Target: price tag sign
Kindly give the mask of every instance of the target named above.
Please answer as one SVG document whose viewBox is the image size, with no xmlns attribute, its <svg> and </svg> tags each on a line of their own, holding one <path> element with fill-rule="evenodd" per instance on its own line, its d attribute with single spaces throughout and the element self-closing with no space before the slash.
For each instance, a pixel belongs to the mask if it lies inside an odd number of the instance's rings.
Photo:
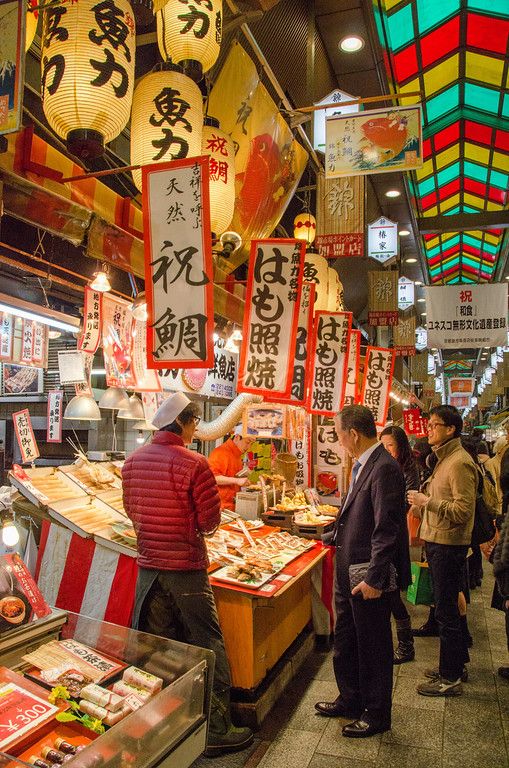
<svg viewBox="0 0 509 768">
<path fill-rule="evenodd" d="M 33 730 L 43 722 L 58 712 L 58 708 L 17 685 L 10 683 L 0 687 L 0 749 L 3 751 L 7 745 L 18 739 L 26 733 Z"/>
</svg>

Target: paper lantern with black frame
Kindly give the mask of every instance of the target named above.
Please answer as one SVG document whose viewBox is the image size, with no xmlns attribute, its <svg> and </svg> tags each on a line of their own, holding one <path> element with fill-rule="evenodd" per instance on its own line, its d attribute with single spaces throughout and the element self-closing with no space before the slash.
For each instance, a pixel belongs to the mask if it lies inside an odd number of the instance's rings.
<svg viewBox="0 0 509 768">
<path fill-rule="evenodd" d="M 180 64 L 187 75 L 198 83 L 204 75 L 214 64 L 218 58 L 222 36 L 222 0 L 204 0 L 198 4 L 186 6 L 179 0 L 168 0 L 162 9 L 156 13 L 157 39 L 162 58 Z"/>
</svg>

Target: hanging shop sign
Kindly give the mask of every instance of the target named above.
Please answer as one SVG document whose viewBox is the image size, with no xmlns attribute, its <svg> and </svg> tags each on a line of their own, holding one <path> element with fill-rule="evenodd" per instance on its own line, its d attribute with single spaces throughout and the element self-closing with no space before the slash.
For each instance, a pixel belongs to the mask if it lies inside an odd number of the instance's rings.
<svg viewBox="0 0 509 768">
<path fill-rule="evenodd" d="M 326 117 L 325 171 L 327 179 L 347 175 L 362 175 L 395 171 L 407 171 L 422 167 L 423 159 L 422 151 L 421 110 L 420 105 L 405 107 L 396 107 L 360 112 L 356 115 L 343 115 Z"/>
<path fill-rule="evenodd" d="M 359 382 L 360 378 L 360 356 L 361 334 L 359 330 L 352 329 L 350 332 L 349 341 L 347 363 L 347 369 L 344 400 L 343 406 L 352 405 L 358 403 L 360 394 Z"/>
<path fill-rule="evenodd" d="M 316 106 L 328 105 L 333 104 L 326 108 L 317 110 L 313 112 L 313 148 L 325 153 L 326 143 L 326 118 L 338 115 L 354 114 L 359 112 L 359 104 L 350 104 L 346 106 L 342 106 L 342 102 L 349 101 L 354 101 L 356 97 L 349 94 L 338 89 L 335 89 L 321 100 L 313 104 Z"/>
<path fill-rule="evenodd" d="M 393 343 L 396 356 L 413 356 L 416 354 L 415 343 L 415 316 L 404 318 L 400 317 L 397 325 L 393 329 Z"/>
<path fill-rule="evenodd" d="M 86 352 L 82 350 L 81 354 L 83 362 L 84 376 L 84 381 L 75 383 L 75 394 L 78 396 L 92 396 L 93 394 L 91 384 L 91 374 L 94 357 L 94 353 Z"/>
<path fill-rule="evenodd" d="M 456 378 L 448 378 L 448 404 L 453 405 L 458 408 L 463 407 L 469 407 L 470 403 L 470 399 L 474 393 L 476 381 L 475 378 L 467 377 L 458 377 Z M 492 378 L 492 384 L 494 384 L 495 374 Z M 468 399 L 468 405 L 462 405 Z"/>
<path fill-rule="evenodd" d="M 398 256 L 398 227 L 397 223 L 390 220 L 383 216 L 368 225 L 368 256 L 382 265 L 386 265 Z"/>
<path fill-rule="evenodd" d="M 327 261 L 323 256 L 306 251 L 304 259 L 303 281 L 315 284 L 314 303 L 313 311 L 328 311 L 328 305 L 329 275 Z"/>
<path fill-rule="evenodd" d="M 85 380 L 84 361 L 82 353 L 78 350 L 59 350 L 58 355 L 59 381 L 62 386 L 66 384 L 74 384 L 84 382 Z"/>
<path fill-rule="evenodd" d="M 84 311 L 83 332 L 78 341 L 78 348 L 84 352 L 95 353 L 99 345 L 101 339 L 102 319 L 102 292 L 94 291 L 90 286 L 86 286 L 84 297 Z"/>
<path fill-rule="evenodd" d="M 427 321 L 428 343 L 430 347 L 447 348 L 477 348 L 485 346 L 498 346 L 506 343 L 507 335 L 507 302 L 508 288 L 506 283 L 502 284 L 479 284 L 438 286 L 425 288 L 427 312 Z"/>
<path fill-rule="evenodd" d="M 293 355 L 293 373 L 290 393 L 288 397 L 288 401 L 295 404 L 299 403 L 304 404 L 307 398 L 307 388 L 309 368 L 309 348 L 311 340 L 313 321 L 313 311 L 315 288 L 315 284 L 303 283 L 300 301 L 298 326 L 295 347 Z"/>
<path fill-rule="evenodd" d="M 281 404 L 276 404 L 269 403 L 260 405 L 248 405 L 243 412 L 243 434 L 258 438 L 282 438 L 286 437 L 286 406 Z"/>
<path fill-rule="evenodd" d="M 417 354 L 411 358 L 410 363 L 411 378 L 413 382 L 423 382 L 427 379 L 428 373 L 428 353 L 420 353 L 422 354 Z"/>
<path fill-rule="evenodd" d="M 4 312 L 0 312 L 0 360 L 4 360 L 11 361 L 13 353 L 14 323 L 14 318 L 11 314 Z"/>
<path fill-rule="evenodd" d="M 327 502 L 334 498 L 338 499 L 345 491 L 347 456 L 346 452 L 340 443 L 333 417 L 319 415 L 316 424 L 316 463 L 315 486 L 323 501 Z"/>
<path fill-rule="evenodd" d="M 28 409 L 21 410 L 12 414 L 15 432 L 21 455 L 22 463 L 31 463 L 40 456 L 39 448 L 36 442 Z"/>
<path fill-rule="evenodd" d="M 399 320 L 399 315 L 397 307 L 398 287 L 398 277 L 396 271 L 380 271 L 368 271 L 368 324 L 375 326 L 393 326 L 398 324 Z"/>
<path fill-rule="evenodd" d="M 33 340 L 32 363 L 36 365 L 40 365 L 47 359 L 48 331 L 48 327 L 44 324 L 38 322 L 34 322 L 33 331 Z"/>
<path fill-rule="evenodd" d="M 213 270 L 210 231 L 210 218 L 208 192 L 208 157 L 195 157 L 157 166 L 143 167 L 143 197 L 145 264 L 145 283 L 148 313 L 147 338 L 147 366 L 152 369 L 177 368 L 209 368 L 213 363 L 213 337 L 214 325 L 213 298 Z"/>
<path fill-rule="evenodd" d="M 217 344 L 214 347 L 214 366 L 209 369 L 186 369 L 182 370 L 168 369 L 160 371 L 160 379 L 164 391 L 182 391 L 186 393 L 191 392 L 209 397 L 215 397 L 233 400 L 237 393 L 237 385 L 239 362 L 239 355 Z"/>
<path fill-rule="evenodd" d="M 348 312 L 335 313 L 317 312 L 314 320 L 310 358 L 310 387 L 308 397 L 308 410 L 312 413 L 326 415 L 335 415 L 342 407 L 345 393 L 349 336 L 352 322 L 352 313 Z"/>
<path fill-rule="evenodd" d="M 383 427 L 386 422 L 390 402 L 389 397 L 395 360 L 394 350 L 369 346 L 366 352 L 365 371 L 361 402 L 373 412 L 377 426 Z"/>
<path fill-rule="evenodd" d="M 51 390 L 48 392 L 47 411 L 47 431 L 46 442 L 51 443 L 62 443 L 62 418 L 63 396 L 63 390 Z"/>
<path fill-rule="evenodd" d="M 302 289 L 305 243 L 297 240 L 271 240 L 252 241 L 247 285 L 246 306 L 243 331 L 243 343 L 241 352 L 238 387 L 239 391 L 261 394 L 267 397 L 274 395 L 289 395 L 292 386 L 294 353 L 298 326 L 300 297 Z"/>
<path fill-rule="evenodd" d="M 413 281 L 403 276 L 398 279 L 398 307 L 401 311 L 405 311 L 414 305 L 415 301 L 415 285 Z"/>
<path fill-rule="evenodd" d="M 403 409 L 403 419 L 404 429 L 407 435 L 413 435 L 417 437 L 426 436 L 427 434 L 427 425 L 428 419 L 422 416 L 419 408 Z"/>
<path fill-rule="evenodd" d="M 319 173 L 317 181 L 317 236 L 315 240 L 315 244 L 321 255 L 327 258 L 360 257 L 364 256 L 364 217 L 365 181 L 363 177 L 357 176 L 351 177 L 347 176 L 341 179 L 326 179 L 323 173 Z"/>
<path fill-rule="evenodd" d="M 2 85 L 0 99 L 0 134 L 8 134 L 19 130 L 21 124 L 24 87 L 25 43 L 26 5 L 18 0 L 4 1 L 0 5 L 0 34 L 2 41 Z"/>
<path fill-rule="evenodd" d="M 427 348 L 427 329 L 421 326 L 416 327 L 416 333 L 415 344 L 416 350 L 421 351 Z"/>
<path fill-rule="evenodd" d="M 132 368 L 132 330 L 133 318 L 129 302 L 111 294 L 103 294 L 102 309 L 102 342 L 106 375 L 106 383 L 108 387 L 127 387 L 134 388 L 135 384 Z"/>
<path fill-rule="evenodd" d="M 132 369 L 135 382 L 135 388 L 137 392 L 162 392 L 162 385 L 157 371 L 146 367 L 147 353 L 147 321 L 133 320 L 132 333 Z"/>
<path fill-rule="evenodd" d="M 307 415 L 305 420 L 304 433 L 301 439 L 291 440 L 289 451 L 294 455 L 297 460 L 297 466 L 295 478 L 295 487 L 306 487 L 312 486 L 311 468 L 312 464 L 311 459 L 311 416 Z"/>
<path fill-rule="evenodd" d="M 22 331 L 21 354 L 20 362 L 25 365 L 32 363 L 33 355 L 34 331 L 34 320 L 23 319 L 22 324 Z"/>
</svg>

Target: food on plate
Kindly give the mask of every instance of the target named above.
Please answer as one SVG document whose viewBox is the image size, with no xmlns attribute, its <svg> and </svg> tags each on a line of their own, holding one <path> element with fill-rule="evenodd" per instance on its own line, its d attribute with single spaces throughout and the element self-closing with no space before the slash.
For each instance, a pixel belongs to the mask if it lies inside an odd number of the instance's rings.
<svg viewBox="0 0 509 768">
<path fill-rule="evenodd" d="M 25 617 L 26 607 L 23 601 L 18 597 L 11 595 L 0 600 L 0 614 L 7 622 L 15 625 L 22 623 Z"/>
<path fill-rule="evenodd" d="M 294 516 L 295 522 L 299 524 L 315 524 L 321 525 L 326 524 L 332 522 L 334 518 L 329 516 L 325 516 L 318 514 L 312 510 L 308 510 L 310 511 L 305 511 Z"/>
<path fill-rule="evenodd" d="M 235 579 L 241 582 L 260 581 L 263 577 L 262 572 L 253 566 L 245 565 L 236 565 L 238 566 L 233 566 L 227 569 L 227 575 L 231 578 Z"/>
<path fill-rule="evenodd" d="M 288 496 L 284 496 L 281 501 L 281 502 L 275 505 L 274 509 L 278 511 L 290 512 L 308 506 L 307 502 L 305 499 L 304 495 L 299 492 L 292 499 Z"/>
<path fill-rule="evenodd" d="M 336 516 L 338 512 L 338 507 L 332 505 L 326 504 L 321 504 L 316 506 L 318 512 L 323 515 L 327 515 Z"/>
</svg>

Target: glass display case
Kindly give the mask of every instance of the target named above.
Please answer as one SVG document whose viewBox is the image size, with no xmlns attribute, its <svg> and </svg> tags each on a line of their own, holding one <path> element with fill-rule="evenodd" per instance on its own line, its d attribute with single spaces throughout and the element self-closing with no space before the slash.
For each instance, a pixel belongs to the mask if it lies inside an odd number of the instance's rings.
<svg viewBox="0 0 509 768">
<path fill-rule="evenodd" d="M 148 768 L 152 766 L 170 766 L 174 768 L 186 768 L 202 753 L 205 747 L 211 685 L 214 666 L 214 654 L 210 651 L 68 612 L 66 623 L 61 626 L 59 640 L 72 639 L 94 649 L 100 654 L 120 660 L 129 666 L 133 665 L 163 679 L 163 689 L 142 706 L 98 737 L 78 753 L 69 761 L 74 768 Z M 25 750 L 19 757 L 0 758 L 0 766 L 26 765 L 27 758 Z M 15 670 L 24 671 L 21 646 L 18 665 L 10 665 Z M 12 645 L 9 653 L 12 659 Z"/>
</svg>

